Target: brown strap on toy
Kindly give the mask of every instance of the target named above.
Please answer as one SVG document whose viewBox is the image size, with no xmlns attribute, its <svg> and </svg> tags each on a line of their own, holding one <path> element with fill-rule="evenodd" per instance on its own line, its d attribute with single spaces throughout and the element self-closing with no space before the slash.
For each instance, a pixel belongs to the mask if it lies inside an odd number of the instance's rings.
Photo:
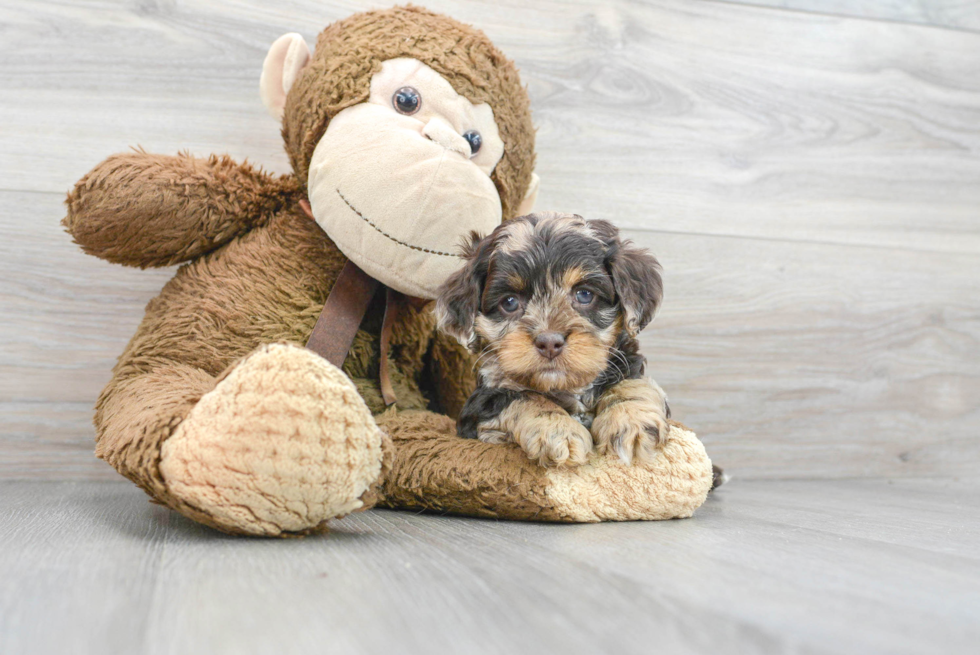
<svg viewBox="0 0 980 655">
<path fill-rule="evenodd" d="M 306 347 L 341 368 L 353 342 L 354 338 L 380 283 L 348 260 L 334 284 L 308 340 Z M 386 288 L 386 303 L 380 340 L 379 371 L 381 394 L 386 405 L 393 405 L 397 399 L 391 382 L 389 356 L 393 325 L 405 303 L 414 300 L 390 288 Z M 304 198 L 299 204 L 307 215 L 313 220 L 310 204 Z"/>
<path fill-rule="evenodd" d="M 405 296 L 389 288 L 386 288 L 386 304 L 380 340 L 380 363 L 379 368 L 380 386 L 382 397 L 386 405 L 390 406 L 396 402 L 396 396 L 391 383 L 389 361 L 390 345 L 393 325 L 401 308 Z"/>
<path fill-rule="evenodd" d="M 365 273 L 350 260 L 344 266 L 335 283 L 326 301 L 305 347 L 320 355 L 339 368 L 342 366 L 369 305 L 380 283 Z"/>
</svg>

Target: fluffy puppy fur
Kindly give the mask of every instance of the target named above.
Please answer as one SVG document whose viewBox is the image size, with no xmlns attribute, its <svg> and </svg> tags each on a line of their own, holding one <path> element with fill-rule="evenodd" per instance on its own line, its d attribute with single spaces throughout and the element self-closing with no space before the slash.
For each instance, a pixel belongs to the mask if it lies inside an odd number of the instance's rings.
<svg viewBox="0 0 980 655">
<path fill-rule="evenodd" d="M 548 466 L 584 463 L 592 449 L 614 452 L 626 462 L 649 460 L 667 435 L 669 411 L 663 391 L 644 375 L 645 359 L 640 353 L 636 336 L 652 319 L 662 299 L 661 267 L 651 254 L 622 239 L 612 223 L 568 214 L 538 213 L 510 220 L 483 239 L 474 233 L 464 249 L 465 265 L 444 284 L 436 305 L 439 327 L 478 354 L 478 386 L 463 407 L 456 424 L 459 436 L 491 442 L 517 441 L 531 459 Z"/>
</svg>

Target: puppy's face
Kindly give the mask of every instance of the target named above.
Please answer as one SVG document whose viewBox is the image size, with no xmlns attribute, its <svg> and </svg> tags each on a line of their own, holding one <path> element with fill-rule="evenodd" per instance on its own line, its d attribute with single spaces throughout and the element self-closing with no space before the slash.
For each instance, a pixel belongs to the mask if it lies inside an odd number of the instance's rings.
<svg viewBox="0 0 980 655">
<path fill-rule="evenodd" d="M 650 321 L 663 293 L 658 264 L 652 256 L 620 240 L 616 228 L 606 221 L 586 221 L 577 215 L 535 214 L 508 221 L 483 240 L 475 236 L 467 251 L 467 265 L 447 281 L 436 305 L 441 328 L 480 353 L 481 373 L 490 386 L 514 386 L 544 391 L 568 391 L 586 388 L 607 366 L 611 350 L 624 332 L 632 337 Z"/>
</svg>

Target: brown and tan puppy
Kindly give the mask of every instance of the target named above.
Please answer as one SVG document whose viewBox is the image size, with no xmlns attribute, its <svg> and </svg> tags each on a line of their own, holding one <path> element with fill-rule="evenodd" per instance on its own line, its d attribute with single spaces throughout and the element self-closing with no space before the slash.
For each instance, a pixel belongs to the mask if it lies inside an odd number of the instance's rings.
<svg viewBox="0 0 980 655">
<path fill-rule="evenodd" d="M 481 240 L 475 236 L 466 253 L 467 265 L 448 280 L 437 303 L 439 326 L 479 354 L 478 385 L 458 416 L 458 435 L 491 443 L 517 442 L 532 459 L 543 465 L 584 464 L 593 449 L 614 454 L 627 463 L 652 461 L 669 431 L 669 410 L 661 387 L 644 376 L 645 362 L 635 336 L 651 321 L 663 297 L 659 263 L 652 255 L 619 238 L 618 230 L 606 220 L 585 220 L 577 215 L 542 213 L 515 218 Z"/>
<path fill-rule="evenodd" d="M 556 482 L 510 448 L 455 438 L 452 420 L 474 387 L 472 357 L 453 339 L 437 333 L 431 310 L 410 306 L 399 314 L 391 332 L 387 366 L 398 404 L 386 408 L 379 387 L 382 293 L 369 308 L 341 369 L 303 347 L 341 270 L 349 258 L 390 288 L 426 298 L 463 262 L 450 246 L 467 231 L 511 219 L 534 199 L 534 136 L 527 95 L 513 66 L 480 31 L 418 7 L 360 13 L 326 27 L 311 54 L 300 35 L 286 35 L 273 44 L 262 71 L 261 88 L 265 104 L 282 122 L 282 133 L 294 173 L 277 177 L 224 157 L 163 156 L 137 151 L 111 157 L 88 173 L 69 195 L 65 227 L 87 253 L 138 268 L 185 263 L 146 309 L 145 318 L 120 358 L 96 405 L 96 453 L 159 502 L 201 523 L 232 533 L 268 535 L 305 534 L 333 517 L 376 504 L 525 519 L 586 520 L 688 516 L 704 499 L 705 450 L 690 432 L 642 479 L 656 493 L 635 498 L 632 474 Z M 308 199 L 314 221 L 303 208 Z"/>
</svg>

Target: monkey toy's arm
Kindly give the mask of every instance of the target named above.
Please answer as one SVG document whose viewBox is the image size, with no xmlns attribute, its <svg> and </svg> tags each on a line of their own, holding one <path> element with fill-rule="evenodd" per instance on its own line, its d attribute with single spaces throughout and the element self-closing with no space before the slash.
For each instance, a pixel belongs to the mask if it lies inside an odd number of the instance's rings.
<svg viewBox="0 0 980 655">
<path fill-rule="evenodd" d="M 211 251 L 264 222 L 300 191 L 293 176 L 274 177 L 246 164 L 240 164 L 225 156 L 214 156 L 204 159 L 182 154 L 175 156 L 155 155 L 138 150 L 110 156 L 79 181 L 67 199 L 68 212 L 62 223 L 85 252 L 115 263 L 143 268 L 170 265 L 189 260 Z"/>
</svg>

